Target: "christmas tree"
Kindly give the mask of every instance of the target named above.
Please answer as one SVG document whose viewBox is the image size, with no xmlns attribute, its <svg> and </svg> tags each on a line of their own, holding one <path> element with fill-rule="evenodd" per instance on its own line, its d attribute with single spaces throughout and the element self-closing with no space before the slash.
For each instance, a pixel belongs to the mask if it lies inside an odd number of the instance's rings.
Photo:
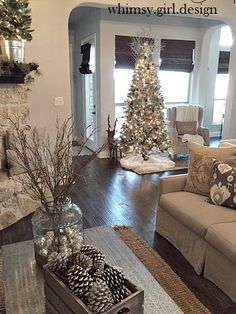
<svg viewBox="0 0 236 314">
<path fill-rule="evenodd" d="M 0 0 L 0 34 L 6 39 L 23 39 L 29 41 L 32 39 L 31 31 L 31 9 L 27 6 L 29 6 L 29 0 Z"/>
<path fill-rule="evenodd" d="M 153 61 L 155 48 L 154 41 L 150 39 L 138 38 L 133 38 L 132 48 L 135 54 L 136 58 L 134 73 L 130 89 L 127 97 L 125 115 L 125 119 L 121 130 L 120 149 L 123 154 L 126 155 L 130 153 L 138 153 L 142 155 L 146 161 L 155 146 L 161 151 L 165 151 L 170 147 L 167 135 L 166 123 L 163 110 L 164 108 L 164 100 L 160 90 L 160 84 L 157 75 L 157 67 Z"/>
</svg>

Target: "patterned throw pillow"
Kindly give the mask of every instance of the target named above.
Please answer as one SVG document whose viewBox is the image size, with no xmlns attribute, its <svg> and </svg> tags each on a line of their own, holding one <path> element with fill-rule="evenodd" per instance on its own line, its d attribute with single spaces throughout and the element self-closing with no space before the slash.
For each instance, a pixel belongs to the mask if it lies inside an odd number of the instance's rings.
<svg viewBox="0 0 236 314">
<path fill-rule="evenodd" d="M 203 146 L 189 141 L 188 146 L 189 150 L 190 160 L 188 168 L 188 174 L 186 184 L 184 190 L 190 192 L 203 195 L 205 196 L 209 196 L 213 166 L 214 161 L 213 158 L 224 163 L 232 165 L 236 165 L 236 146 L 232 147 L 225 147 L 219 148 L 209 147 Z"/>
<path fill-rule="evenodd" d="M 230 207 L 236 209 L 236 169 L 234 166 L 230 166 L 229 164 L 218 162 L 220 161 L 215 161 L 213 166 L 212 183 L 210 191 L 210 197 L 209 202 L 216 205 L 222 205 Z"/>
</svg>

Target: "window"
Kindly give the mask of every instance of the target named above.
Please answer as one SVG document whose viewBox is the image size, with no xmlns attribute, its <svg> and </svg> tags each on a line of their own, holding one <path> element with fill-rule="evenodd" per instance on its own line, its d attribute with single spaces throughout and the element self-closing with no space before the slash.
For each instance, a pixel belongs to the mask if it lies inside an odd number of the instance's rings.
<svg viewBox="0 0 236 314">
<path fill-rule="evenodd" d="M 120 130 L 122 126 L 123 122 L 123 118 L 125 106 L 124 102 L 126 101 L 128 92 L 129 90 L 132 79 L 133 73 L 133 69 L 115 69 L 114 71 L 115 87 L 115 118 L 117 118 L 116 133 L 115 137 L 118 138 L 120 134 Z"/>
<path fill-rule="evenodd" d="M 158 74 L 161 86 L 161 91 L 164 98 L 166 104 L 171 103 L 188 103 L 190 73 L 183 72 L 169 71 L 159 71 Z M 117 127 L 116 127 L 118 135 L 123 122 L 124 103 L 126 100 L 129 89 L 132 79 L 133 74 L 133 70 L 129 69 L 114 69 L 115 89 L 115 117 L 118 118 Z"/>
<path fill-rule="evenodd" d="M 133 69 L 116 69 L 114 70 L 115 88 L 115 103 L 118 104 L 123 104 L 125 101 L 126 100 L 129 89 L 132 79 L 133 73 Z"/>
<path fill-rule="evenodd" d="M 124 114 L 125 106 L 123 105 L 117 105 L 116 103 L 115 110 L 115 118 L 117 118 L 116 131 L 115 138 L 119 138 L 121 129 L 124 119 L 123 116 L 124 118 Z"/>
<path fill-rule="evenodd" d="M 195 41 L 164 39 L 163 39 L 160 44 L 164 46 L 161 52 L 161 63 L 160 70 L 158 73 L 158 77 L 160 81 L 162 94 L 166 104 L 171 103 L 188 103 L 189 93 L 189 84 L 194 65 L 193 59 L 194 55 Z M 128 93 L 132 79 L 134 66 L 134 60 L 131 53 L 130 43 L 132 42 L 132 38 L 128 36 L 115 36 L 115 68 L 114 72 L 115 90 L 115 117 L 118 118 L 117 127 L 117 133 L 119 134 L 123 121 L 124 109 L 124 103 L 127 98 Z"/>
<path fill-rule="evenodd" d="M 222 28 L 221 26 L 220 40 L 219 45 L 222 46 L 231 47 L 232 45 L 233 40 L 232 35 L 232 34 L 231 30 L 229 26 L 223 26 Z"/>
<path fill-rule="evenodd" d="M 167 71 L 159 71 L 159 74 L 158 72 L 161 88 L 161 90 L 164 97 L 165 103 L 186 103 L 188 102 L 189 86 L 190 73 L 185 72 Z"/>
<path fill-rule="evenodd" d="M 217 74 L 216 79 L 215 89 L 214 102 L 213 120 L 213 124 L 221 124 L 225 110 L 225 105 L 227 96 L 228 84 L 229 75 L 227 74 Z"/>
<path fill-rule="evenodd" d="M 162 91 L 163 96 L 166 103 L 188 103 L 189 94 L 189 90 L 190 76 L 193 70 L 194 66 L 194 57 L 195 41 L 187 40 L 163 39 L 161 41 L 160 66 L 159 77 L 161 85 Z"/>
</svg>

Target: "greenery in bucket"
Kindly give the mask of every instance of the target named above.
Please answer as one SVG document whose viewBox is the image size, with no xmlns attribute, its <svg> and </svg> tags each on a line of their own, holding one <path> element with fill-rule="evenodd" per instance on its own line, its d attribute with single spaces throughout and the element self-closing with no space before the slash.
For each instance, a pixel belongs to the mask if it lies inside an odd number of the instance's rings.
<svg viewBox="0 0 236 314">
<path fill-rule="evenodd" d="M 32 20 L 31 15 L 31 10 L 29 7 L 29 0 L 0 0 L 0 34 L 6 39 L 21 39 L 29 41 L 33 40 L 31 34 L 33 31 L 31 28 L 31 24 Z"/>
</svg>

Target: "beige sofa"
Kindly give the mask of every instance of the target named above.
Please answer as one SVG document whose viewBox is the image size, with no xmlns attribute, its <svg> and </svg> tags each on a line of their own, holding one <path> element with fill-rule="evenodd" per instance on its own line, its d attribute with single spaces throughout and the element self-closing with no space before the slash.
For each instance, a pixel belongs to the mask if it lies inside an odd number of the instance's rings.
<svg viewBox="0 0 236 314">
<path fill-rule="evenodd" d="M 159 200 L 157 214 L 156 231 L 174 245 L 183 255 L 193 267 L 197 273 L 202 275 L 213 282 L 231 298 L 236 303 L 236 210 L 226 207 L 213 205 L 206 202 L 208 197 L 184 191 L 187 175 L 177 175 L 175 176 L 165 177 L 161 178 L 159 188 Z"/>
</svg>

